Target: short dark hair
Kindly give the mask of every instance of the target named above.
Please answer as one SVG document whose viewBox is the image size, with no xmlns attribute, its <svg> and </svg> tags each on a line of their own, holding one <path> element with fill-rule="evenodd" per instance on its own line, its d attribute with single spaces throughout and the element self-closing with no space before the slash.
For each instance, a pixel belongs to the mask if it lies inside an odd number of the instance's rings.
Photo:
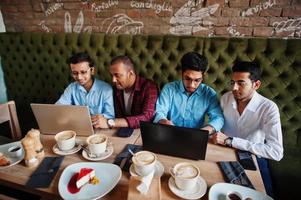
<svg viewBox="0 0 301 200">
<path fill-rule="evenodd" d="M 182 58 L 181 57 L 182 72 L 186 71 L 187 70 L 201 71 L 203 73 L 207 70 L 208 62 L 206 57 L 196 52 L 189 52 L 185 54 L 184 54 Z"/>
<path fill-rule="evenodd" d="M 89 67 L 94 67 L 94 63 L 93 59 L 86 53 L 84 52 L 81 52 L 77 53 L 73 55 L 68 59 L 68 63 L 71 64 L 75 64 L 83 62 L 87 62 L 89 63 Z"/>
<path fill-rule="evenodd" d="M 235 63 L 232 69 L 232 72 L 248 72 L 250 73 L 250 77 L 249 77 L 252 81 L 256 81 L 261 79 L 261 70 L 259 64 L 255 62 L 244 61 L 240 61 Z"/>
<path fill-rule="evenodd" d="M 134 70 L 134 66 L 133 61 L 129 56 L 121 55 L 114 57 L 111 61 L 110 65 L 113 65 L 118 63 L 122 63 L 127 66 L 131 68 L 130 69 Z"/>
</svg>

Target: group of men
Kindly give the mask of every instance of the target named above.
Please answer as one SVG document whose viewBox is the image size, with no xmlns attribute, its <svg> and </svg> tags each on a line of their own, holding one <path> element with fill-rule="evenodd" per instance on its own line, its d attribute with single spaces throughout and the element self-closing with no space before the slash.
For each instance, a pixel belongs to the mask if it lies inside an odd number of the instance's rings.
<svg viewBox="0 0 301 200">
<path fill-rule="evenodd" d="M 279 110 L 275 103 L 256 92 L 260 86 L 261 71 L 259 65 L 253 62 L 236 62 L 232 69 L 231 86 L 233 90 L 224 94 L 219 102 L 217 93 L 210 87 L 202 82 L 209 63 L 205 57 L 196 52 L 190 52 L 183 55 L 181 60 L 182 74 L 182 79 L 166 84 L 160 93 L 155 83 L 138 75 L 135 71 L 133 62 L 129 56 L 117 56 L 111 61 L 109 69 L 112 78 L 113 88 L 108 84 L 94 77 L 95 69 L 93 61 L 87 53 L 77 53 L 69 59 L 71 74 L 75 81 L 68 86 L 56 104 L 87 105 L 89 107 L 94 128 L 107 128 L 124 127 L 139 128 L 139 121 L 152 121 L 156 123 L 208 130 L 214 143 L 248 151 L 256 155 L 267 193 L 272 196 L 271 182 L 266 159 L 281 160 L 283 156 L 282 134 Z M 205 125 L 205 116 L 208 116 L 208 121 Z"/>
</svg>

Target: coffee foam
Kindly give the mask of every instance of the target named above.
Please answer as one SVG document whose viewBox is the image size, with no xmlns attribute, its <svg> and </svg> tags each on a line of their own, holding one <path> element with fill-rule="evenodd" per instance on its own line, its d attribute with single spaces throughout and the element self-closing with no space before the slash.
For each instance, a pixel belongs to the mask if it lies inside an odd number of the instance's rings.
<svg viewBox="0 0 301 200">
<path fill-rule="evenodd" d="M 192 178 L 197 176 L 198 175 L 198 171 L 194 166 L 190 165 L 182 165 L 178 167 L 177 168 L 175 172 L 176 176 L 182 178 Z"/>
<path fill-rule="evenodd" d="M 73 137 L 73 134 L 69 133 L 65 133 L 67 134 L 63 134 L 58 137 L 58 140 L 67 140 Z"/>
<path fill-rule="evenodd" d="M 105 140 L 105 138 L 100 136 L 98 137 L 94 137 L 89 140 L 90 143 L 93 144 L 99 144 L 104 142 Z"/>
<path fill-rule="evenodd" d="M 147 165 L 153 163 L 155 159 L 155 156 L 153 154 L 146 152 L 141 153 L 137 154 L 134 156 L 137 163 L 141 165 Z"/>
</svg>

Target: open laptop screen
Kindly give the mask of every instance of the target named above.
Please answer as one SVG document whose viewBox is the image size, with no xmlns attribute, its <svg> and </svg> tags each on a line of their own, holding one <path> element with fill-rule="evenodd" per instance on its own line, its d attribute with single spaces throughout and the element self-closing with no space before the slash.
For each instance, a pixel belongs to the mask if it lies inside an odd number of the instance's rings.
<svg viewBox="0 0 301 200">
<path fill-rule="evenodd" d="M 41 133 L 46 134 L 55 134 L 61 131 L 68 130 L 73 130 L 79 135 L 87 136 L 93 134 L 94 132 L 89 111 L 88 106 L 59 105 L 53 104 L 35 104 L 30 104 L 35 117 L 39 127 Z"/>
<path fill-rule="evenodd" d="M 205 160 L 208 138 L 208 131 L 198 129 L 188 128 L 173 126 L 157 124 L 156 123 L 144 122 L 140 122 L 141 133 L 143 144 L 143 149 L 151 151 L 155 153 L 164 154 L 172 156 L 180 157 L 197 160 Z"/>
</svg>

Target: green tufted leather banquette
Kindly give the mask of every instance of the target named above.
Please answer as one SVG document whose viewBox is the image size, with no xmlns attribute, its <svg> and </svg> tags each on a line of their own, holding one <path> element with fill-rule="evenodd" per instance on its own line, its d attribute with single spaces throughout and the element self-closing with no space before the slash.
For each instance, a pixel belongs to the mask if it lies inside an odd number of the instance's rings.
<svg viewBox="0 0 301 200">
<path fill-rule="evenodd" d="M 233 63 L 238 60 L 255 61 L 259 62 L 263 69 L 263 82 L 260 93 L 276 102 L 280 110 L 283 130 L 283 137 L 285 156 L 281 162 L 270 162 L 272 174 L 276 191 L 277 199 L 292 197 L 294 189 L 301 185 L 301 91 L 300 83 L 301 71 L 301 40 L 293 39 L 224 38 L 208 38 L 193 36 L 154 35 L 113 35 L 99 34 L 33 33 L 0 33 L 0 53 L 8 94 L 8 98 L 16 101 L 20 121 L 24 133 L 30 128 L 37 125 L 32 123 L 34 119 L 29 104 L 33 102 L 46 103 L 54 103 L 72 79 L 69 72 L 69 67 L 66 60 L 75 52 L 84 51 L 88 52 L 95 61 L 97 72 L 96 76 L 101 79 L 110 82 L 110 76 L 108 72 L 108 67 L 111 59 L 115 56 L 125 54 L 133 58 L 136 70 L 140 75 L 153 79 L 161 87 L 168 82 L 180 78 L 181 75 L 179 61 L 183 54 L 189 51 L 196 51 L 206 56 L 209 61 L 209 68 L 206 75 L 205 82 L 214 88 L 221 94 L 230 89 L 228 84 Z"/>
</svg>

